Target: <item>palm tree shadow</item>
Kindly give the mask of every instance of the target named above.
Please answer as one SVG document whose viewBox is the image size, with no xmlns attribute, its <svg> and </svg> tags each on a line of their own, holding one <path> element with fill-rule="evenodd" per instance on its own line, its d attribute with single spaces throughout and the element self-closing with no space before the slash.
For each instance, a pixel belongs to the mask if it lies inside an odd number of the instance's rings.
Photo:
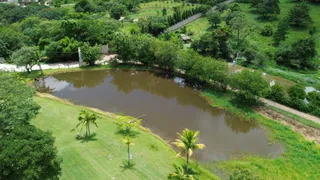
<svg viewBox="0 0 320 180">
<path fill-rule="evenodd" d="M 124 161 L 122 165 L 120 167 L 122 168 L 122 172 L 129 169 L 130 170 L 135 170 L 134 165 L 135 167 L 135 163 L 131 161 L 129 164 L 128 161 Z"/>
<path fill-rule="evenodd" d="M 185 172 L 190 175 L 196 176 L 200 174 L 200 173 L 196 171 L 193 167 L 189 167 L 188 170 L 186 165 L 184 165 L 182 166 Z M 194 165 L 197 167 L 198 167 L 198 164 Z"/>
<path fill-rule="evenodd" d="M 122 130 L 118 130 L 116 133 L 117 135 L 121 135 L 127 137 L 134 138 L 141 134 L 140 132 L 136 131 L 129 130 L 131 131 L 129 132 Z"/>
<path fill-rule="evenodd" d="M 91 135 L 85 136 L 78 136 L 75 138 L 81 142 L 79 143 L 86 143 L 92 141 L 97 141 L 96 137 L 95 139 L 96 133 L 92 133 Z"/>
</svg>

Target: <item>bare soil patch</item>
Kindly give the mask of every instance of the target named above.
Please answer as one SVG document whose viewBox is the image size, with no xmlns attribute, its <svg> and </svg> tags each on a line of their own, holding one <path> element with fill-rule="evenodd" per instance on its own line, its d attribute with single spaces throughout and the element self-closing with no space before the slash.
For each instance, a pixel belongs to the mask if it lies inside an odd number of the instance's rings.
<svg viewBox="0 0 320 180">
<path fill-rule="evenodd" d="M 291 127 L 294 131 L 298 132 L 304 136 L 307 140 L 314 141 L 318 144 L 320 144 L 320 129 L 314 128 L 315 127 L 310 127 L 299 122 L 292 118 L 286 116 L 274 111 L 271 109 L 267 107 L 263 106 L 256 109 L 256 111 L 268 118 L 273 119 L 271 120 L 277 121 L 283 124 Z"/>
</svg>

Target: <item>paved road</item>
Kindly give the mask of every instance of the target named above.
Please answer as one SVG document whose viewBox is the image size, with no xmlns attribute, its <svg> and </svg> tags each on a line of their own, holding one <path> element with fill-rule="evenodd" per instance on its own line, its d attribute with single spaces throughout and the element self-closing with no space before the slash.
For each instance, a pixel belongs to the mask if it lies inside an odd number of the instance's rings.
<svg viewBox="0 0 320 180">
<path fill-rule="evenodd" d="M 197 14 L 196 14 L 184 20 L 179 22 L 172 26 L 166 29 L 165 32 L 175 31 L 176 30 L 196 20 L 200 18 L 204 15 L 203 13 L 199 13 Z M 213 6 L 207 13 L 204 14 L 208 14 L 214 11 L 215 9 L 216 11 L 217 5 Z M 226 1 L 219 4 L 228 4 L 234 2 L 234 0 L 228 0 Z"/>
</svg>

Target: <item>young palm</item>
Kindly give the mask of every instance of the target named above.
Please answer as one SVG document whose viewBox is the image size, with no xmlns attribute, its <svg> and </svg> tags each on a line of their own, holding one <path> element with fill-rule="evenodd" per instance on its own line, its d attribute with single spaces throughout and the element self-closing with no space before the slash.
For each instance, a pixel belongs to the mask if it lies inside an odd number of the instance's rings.
<svg viewBox="0 0 320 180">
<path fill-rule="evenodd" d="M 122 138 L 124 139 L 122 140 L 124 144 L 128 145 L 127 146 L 128 158 L 128 167 L 130 164 L 130 145 L 134 145 L 134 144 L 129 137 L 124 137 L 126 138 Z"/>
<path fill-rule="evenodd" d="M 189 158 L 193 155 L 193 151 L 194 151 L 198 149 L 202 149 L 206 147 L 205 146 L 204 144 L 196 144 L 198 140 L 199 132 L 200 131 L 195 131 L 187 129 L 182 130 L 182 134 L 178 133 L 179 139 L 176 139 L 176 141 L 172 143 L 177 146 L 182 151 L 177 155 L 181 155 L 181 154 L 186 156 L 186 168 L 188 172 L 188 168 Z"/>
<path fill-rule="evenodd" d="M 82 110 L 79 115 L 78 120 L 81 121 L 77 124 L 76 128 L 81 125 L 82 126 L 81 129 L 82 132 L 83 127 L 86 127 L 86 136 L 90 135 L 90 124 L 94 124 L 97 128 L 98 127 L 96 121 L 96 120 L 98 117 L 96 114 L 88 112 L 89 111 Z"/>
<path fill-rule="evenodd" d="M 175 164 L 173 164 L 173 166 L 175 170 L 175 172 L 169 174 L 168 179 L 169 180 L 195 180 L 195 179 L 192 175 L 188 175 L 185 171 L 184 168 Z"/>
</svg>

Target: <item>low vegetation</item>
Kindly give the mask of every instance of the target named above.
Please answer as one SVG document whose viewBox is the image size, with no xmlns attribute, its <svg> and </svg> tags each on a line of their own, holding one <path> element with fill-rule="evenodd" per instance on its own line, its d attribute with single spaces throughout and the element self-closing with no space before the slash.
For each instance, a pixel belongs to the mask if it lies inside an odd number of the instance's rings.
<svg viewBox="0 0 320 180">
<path fill-rule="evenodd" d="M 99 128 L 90 127 L 96 134 L 92 139 L 77 141 L 75 138 L 77 134 L 78 130 L 74 129 L 78 122 L 77 117 L 81 110 L 96 111 L 85 107 L 81 107 L 41 97 L 36 97 L 35 100 L 41 107 L 38 115 L 32 122 L 35 126 L 43 130 L 50 130 L 56 139 L 56 145 L 59 151 L 59 155 L 63 159 L 61 179 L 95 179 L 106 178 L 125 179 L 129 177 L 132 179 L 165 179 L 169 173 L 174 171 L 172 164 L 182 165 L 184 161 L 180 158 L 176 156 L 175 152 L 163 141 L 148 131 L 138 127 L 131 130 L 136 132 L 137 136 L 131 138 L 130 142 L 134 142 L 134 146 L 130 145 L 130 151 L 128 155 L 127 143 L 123 144 L 121 140 L 127 136 L 117 133 L 117 125 L 112 122 L 117 118 L 113 115 L 109 117 L 100 111 L 94 112 L 101 117 L 98 122 Z M 190 163 L 190 168 L 199 173 L 198 178 L 205 179 L 216 179 L 216 177 L 208 171 L 199 166 L 196 167 L 194 163 Z M 128 156 L 130 153 L 130 160 L 134 162 L 134 166 L 128 166 Z"/>
<path fill-rule="evenodd" d="M 225 170 L 235 177 L 242 177 L 244 175 L 258 179 L 318 179 L 320 175 L 317 170 L 319 164 L 320 150 L 319 146 L 314 142 L 307 141 L 304 137 L 290 128 L 275 121 L 266 118 L 255 112 L 249 107 L 243 104 L 232 101 L 231 93 L 229 93 L 206 90 L 203 95 L 211 101 L 213 106 L 227 109 L 242 117 L 252 121 L 256 121 L 264 127 L 266 128 L 273 143 L 278 142 L 282 144 L 284 148 L 284 152 L 281 156 L 274 158 L 264 158 L 256 156 L 245 156 L 211 165 L 210 167 Z"/>
</svg>

